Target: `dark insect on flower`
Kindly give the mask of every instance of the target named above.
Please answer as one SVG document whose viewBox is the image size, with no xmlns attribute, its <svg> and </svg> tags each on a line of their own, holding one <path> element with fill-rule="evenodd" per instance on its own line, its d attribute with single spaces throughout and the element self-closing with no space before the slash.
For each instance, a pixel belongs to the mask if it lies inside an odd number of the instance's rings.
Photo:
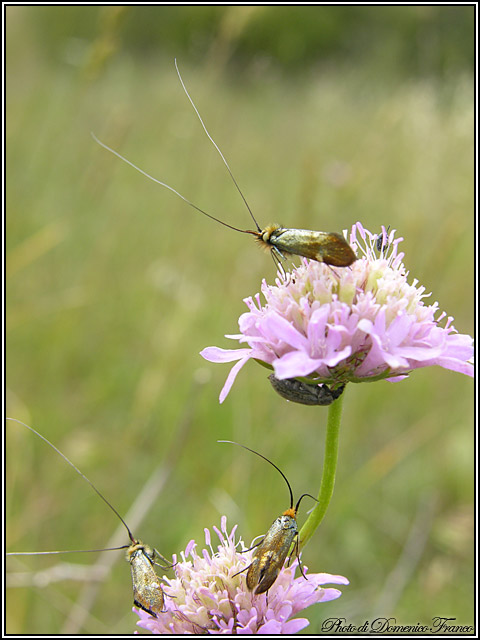
<svg viewBox="0 0 480 640">
<path fill-rule="evenodd" d="M 279 380 L 274 374 L 270 374 L 269 379 L 274 390 L 282 397 L 287 400 L 305 405 L 314 406 L 328 406 L 338 399 L 343 392 L 345 383 L 335 389 L 329 387 L 325 384 L 310 384 L 304 383 L 294 378 Z"/>
<path fill-rule="evenodd" d="M 255 236 L 256 240 L 265 248 L 270 251 L 275 263 L 280 270 L 284 272 L 281 260 L 285 260 L 290 255 L 297 255 L 338 267 L 346 267 L 352 264 L 357 258 L 352 248 L 341 234 L 334 232 L 326 232 L 310 230 L 285 228 L 277 224 L 271 224 L 262 229 L 253 214 L 223 154 L 209 133 L 197 108 L 188 92 L 181 76 L 175 59 L 175 65 L 180 82 L 206 134 L 221 157 L 235 186 L 239 193 L 255 225 L 256 230 L 246 230 L 230 225 L 200 208 L 167 184 L 153 177 L 135 165 L 120 154 L 102 142 L 92 133 L 94 140 L 104 148 L 112 153 L 148 178 L 173 192 L 185 202 L 202 214 L 230 229 Z"/>
<path fill-rule="evenodd" d="M 296 517 L 301 500 L 306 496 L 316 499 L 309 494 L 303 494 L 294 506 L 293 494 L 290 483 L 282 471 L 271 461 L 261 454 L 241 444 L 231 441 L 221 440 L 217 442 L 229 443 L 239 446 L 251 452 L 264 459 L 282 475 L 288 487 L 290 495 L 290 507 L 280 516 L 276 519 L 260 542 L 251 549 L 255 549 L 252 562 L 247 568 L 242 571 L 247 571 L 246 582 L 248 589 L 258 595 L 267 591 L 274 583 L 288 556 L 288 564 L 294 552 L 299 562 L 300 571 L 305 579 L 307 579 L 303 571 L 298 554 L 298 529 Z M 293 553 L 289 551 L 294 543 Z"/>
<path fill-rule="evenodd" d="M 150 547 L 134 537 L 127 524 L 117 511 L 88 478 L 54 445 L 45 437 L 30 426 L 14 418 L 6 419 L 24 426 L 35 434 L 53 449 L 85 480 L 121 521 L 127 531 L 131 544 L 109 549 L 78 550 L 32 552 L 8 552 L 6 556 L 25 555 L 45 555 L 71 553 L 84 553 L 126 549 L 126 559 L 130 563 L 133 586 L 134 604 L 146 612 L 155 617 L 164 610 L 164 594 L 160 580 L 155 571 L 154 565 L 160 566 L 163 570 L 175 566 L 169 563 L 158 551 Z M 156 561 L 162 559 L 168 564 L 164 567 Z"/>
<path fill-rule="evenodd" d="M 385 231 L 384 227 L 383 227 L 381 232 L 378 237 L 376 243 L 376 247 L 377 251 L 383 254 L 388 249 L 390 245 L 388 241 L 388 233 L 390 228 L 390 224 Z"/>
</svg>

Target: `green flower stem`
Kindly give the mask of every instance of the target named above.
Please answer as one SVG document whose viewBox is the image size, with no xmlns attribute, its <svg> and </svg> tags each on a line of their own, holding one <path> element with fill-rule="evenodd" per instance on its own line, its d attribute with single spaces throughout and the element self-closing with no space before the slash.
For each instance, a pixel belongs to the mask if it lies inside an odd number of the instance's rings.
<svg viewBox="0 0 480 640">
<path fill-rule="evenodd" d="M 324 517 L 333 494 L 338 456 L 338 451 L 339 433 L 344 393 L 329 406 L 326 431 L 324 459 L 323 470 L 317 505 L 307 519 L 299 533 L 299 543 L 301 547 L 305 546 Z"/>
</svg>

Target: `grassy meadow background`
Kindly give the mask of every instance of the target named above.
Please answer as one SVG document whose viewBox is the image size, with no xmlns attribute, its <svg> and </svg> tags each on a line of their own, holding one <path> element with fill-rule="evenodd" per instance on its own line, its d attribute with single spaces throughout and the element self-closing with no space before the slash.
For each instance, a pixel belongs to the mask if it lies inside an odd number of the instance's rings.
<svg viewBox="0 0 480 640">
<path fill-rule="evenodd" d="M 235 346 L 223 334 L 237 332 L 237 317 L 247 309 L 241 299 L 258 292 L 263 278 L 274 281 L 274 263 L 247 237 L 215 224 L 99 147 L 90 132 L 212 214 L 236 226 L 251 228 L 249 217 L 221 161 L 205 135 L 178 81 L 173 60 L 176 55 L 187 86 L 261 225 L 275 220 L 287 226 L 340 231 L 358 220 L 374 232 L 383 224 L 399 230 L 410 280 L 418 279 L 463 333 L 473 333 L 473 7 L 334 7 L 284 8 L 244 7 L 7 7 L 6 414 L 27 422 L 59 446 L 126 518 L 134 534 L 170 557 L 194 538 L 202 549 L 205 527 L 218 526 L 224 513 L 246 541 L 263 532 L 288 504 L 288 492 L 277 472 L 249 453 L 215 441 L 233 439 L 270 456 L 288 476 L 296 494 L 318 491 L 327 409 L 288 404 L 271 390 L 265 369 L 251 362 L 243 369 L 223 406 L 217 400 L 230 366 L 204 362 L 198 352 L 208 345 Z M 460 374 L 434 368 L 416 371 L 404 382 L 351 385 L 346 389 L 336 490 L 326 518 L 302 555 L 309 570 L 343 574 L 351 581 L 339 600 L 308 609 L 309 633 L 319 633 L 324 619 L 338 617 L 357 625 L 378 617 L 394 617 L 399 625 L 431 624 L 434 616 L 454 617 L 460 625 L 473 625 L 473 381 Z M 131 633 L 135 629 L 129 568 L 120 551 L 106 554 L 8 558 L 7 633 Z M 7 551 L 99 548 L 109 544 L 119 524 L 115 516 L 55 452 L 23 427 L 7 422 Z M 298 520 L 303 523 L 307 506 L 304 501 Z M 123 529 L 117 544 L 128 542 Z"/>
</svg>

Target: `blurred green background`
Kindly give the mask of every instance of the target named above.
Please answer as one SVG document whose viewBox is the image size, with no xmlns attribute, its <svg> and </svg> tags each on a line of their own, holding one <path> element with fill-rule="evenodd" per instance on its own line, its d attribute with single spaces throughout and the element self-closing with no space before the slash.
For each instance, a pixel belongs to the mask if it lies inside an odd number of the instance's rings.
<svg viewBox="0 0 480 640">
<path fill-rule="evenodd" d="M 460 333 L 473 333 L 473 7 L 326 7 L 12 7 L 6 7 L 7 29 L 7 414 L 24 420 L 52 440 L 82 469 L 123 515 L 139 500 L 148 513 L 129 522 L 135 534 L 168 555 L 181 551 L 192 537 L 203 546 L 203 528 L 218 525 L 225 513 L 247 542 L 264 531 L 288 504 L 287 488 L 272 468 L 243 450 L 215 443 L 218 438 L 238 440 L 272 458 L 287 474 L 296 494 L 318 491 L 327 409 L 288 405 L 270 389 L 265 370 L 249 362 L 222 407 L 217 398 L 231 365 L 206 364 L 197 353 L 207 345 L 234 346 L 223 334 L 237 332 L 237 317 L 247 309 L 241 299 L 258 291 L 262 278 L 273 281 L 274 264 L 250 239 L 203 218 L 168 191 L 144 178 L 93 142 L 90 131 L 203 208 L 234 225 L 250 229 L 249 217 L 222 163 L 204 133 L 178 81 L 172 60 L 177 56 L 185 82 L 261 224 L 276 221 L 288 226 L 340 231 L 358 220 L 374 232 L 388 224 L 404 237 L 405 265 L 454 319 Z M 305 550 L 304 561 L 310 570 L 343 574 L 351 580 L 338 601 L 310 608 L 308 633 L 319 633 L 323 619 L 339 616 L 356 625 L 377 617 L 395 617 L 398 624 L 430 624 L 434 616 L 451 616 L 461 625 L 473 624 L 473 384 L 469 378 L 438 368 L 419 370 L 404 382 L 352 386 L 346 389 L 336 490 L 327 517 Z M 7 540 L 9 550 L 87 549 L 105 546 L 118 524 L 114 515 L 53 451 L 23 427 L 7 422 Z M 95 563 L 95 555 L 8 559 L 7 633 L 131 633 L 134 629 L 130 575 L 121 551 L 109 553 L 115 565 L 98 584 L 81 570 Z M 156 469 L 168 476 L 151 506 L 141 491 Z M 58 581 L 53 569 L 61 561 L 75 564 L 66 568 L 71 579 Z"/>
</svg>

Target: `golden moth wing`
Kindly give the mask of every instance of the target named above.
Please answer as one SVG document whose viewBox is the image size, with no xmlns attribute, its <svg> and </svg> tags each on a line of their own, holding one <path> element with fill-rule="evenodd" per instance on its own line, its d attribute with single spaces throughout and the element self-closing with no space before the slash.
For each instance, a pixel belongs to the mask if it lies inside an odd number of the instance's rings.
<svg viewBox="0 0 480 640">
<path fill-rule="evenodd" d="M 274 550 L 269 550 L 254 559 L 246 577 L 247 587 L 257 595 L 265 592 L 273 585 L 283 564 L 279 562 L 278 553 Z"/>
<path fill-rule="evenodd" d="M 148 613 L 155 617 L 164 610 L 164 594 L 160 580 L 153 568 L 151 560 L 140 543 L 130 547 L 127 554 L 131 567 L 131 571 L 133 587 L 134 604 Z"/>
<path fill-rule="evenodd" d="M 334 266 L 348 266 L 356 260 L 356 256 L 350 246 L 342 235 L 334 232 L 325 232 L 302 229 L 286 229 L 280 228 L 273 231 L 269 238 L 269 243 L 281 252 L 298 255 Z"/>
</svg>

